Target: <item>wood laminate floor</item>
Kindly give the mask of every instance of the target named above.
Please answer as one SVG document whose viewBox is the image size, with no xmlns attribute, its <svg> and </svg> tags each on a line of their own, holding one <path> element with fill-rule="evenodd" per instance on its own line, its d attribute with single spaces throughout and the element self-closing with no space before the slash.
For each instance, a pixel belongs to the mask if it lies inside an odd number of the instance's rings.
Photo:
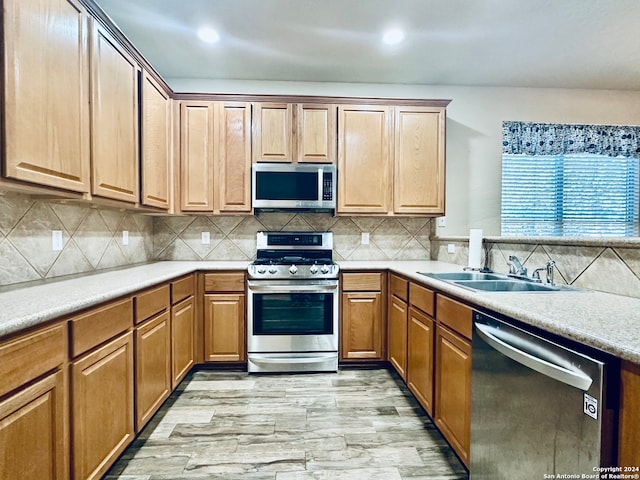
<svg viewBox="0 0 640 480">
<path fill-rule="evenodd" d="M 349 369 L 327 374 L 251 375 L 240 372 L 195 371 L 186 378 L 104 478 L 110 480 L 178 480 L 223 479 L 261 480 L 371 480 L 428 479 L 467 480 L 468 474 L 449 446 L 396 374 L 385 369 L 375 370 Z"/>
</svg>

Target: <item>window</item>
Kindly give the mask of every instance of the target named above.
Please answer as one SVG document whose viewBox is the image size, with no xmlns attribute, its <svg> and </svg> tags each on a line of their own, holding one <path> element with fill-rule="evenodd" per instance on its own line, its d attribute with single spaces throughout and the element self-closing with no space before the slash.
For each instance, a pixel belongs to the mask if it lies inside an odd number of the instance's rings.
<svg viewBox="0 0 640 480">
<path fill-rule="evenodd" d="M 619 157 L 586 153 L 577 153 L 550 155 L 509 154 L 505 153 L 502 158 L 502 235 L 531 236 L 638 236 L 639 200 L 639 159 L 633 156 Z"/>
</svg>

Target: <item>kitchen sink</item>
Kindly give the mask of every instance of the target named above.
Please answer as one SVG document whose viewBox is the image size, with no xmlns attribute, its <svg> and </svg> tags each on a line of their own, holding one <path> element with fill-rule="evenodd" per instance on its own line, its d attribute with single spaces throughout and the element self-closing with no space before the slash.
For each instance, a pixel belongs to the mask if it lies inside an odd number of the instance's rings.
<svg viewBox="0 0 640 480">
<path fill-rule="evenodd" d="M 423 275 L 440 280 L 462 287 L 477 291 L 496 292 L 552 292 L 583 291 L 567 285 L 547 284 L 538 282 L 531 278 L 525 277 L 518 277 L 494 273 L 472 272 L 428 273 L 419 272 Z"/>
<path fill-rule="evenodd" d="M 461 281 L 494 280 L 500 280 L 505 278 L 505 276 L 500 274 L 469 271 L 462 272 L 438 273 L 420 273 L 423 275 L 446 281 Z"/>
</svg>

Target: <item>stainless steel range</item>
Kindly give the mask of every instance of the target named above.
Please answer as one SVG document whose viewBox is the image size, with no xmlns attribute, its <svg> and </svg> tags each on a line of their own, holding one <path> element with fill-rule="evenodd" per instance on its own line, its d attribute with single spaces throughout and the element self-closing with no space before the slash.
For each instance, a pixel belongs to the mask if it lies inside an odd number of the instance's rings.
<svg viewBox="0 0 640 480">
<path fill-rule="evenodd" d="M 333 237 L 331 232 L 257 232 L 257 258 L 248 268 L 248 326 L 247 330 L 248 372 L 287 372 L 338 371 L 338 275 L 339 269 L 332 259 Z"/>
</svg>

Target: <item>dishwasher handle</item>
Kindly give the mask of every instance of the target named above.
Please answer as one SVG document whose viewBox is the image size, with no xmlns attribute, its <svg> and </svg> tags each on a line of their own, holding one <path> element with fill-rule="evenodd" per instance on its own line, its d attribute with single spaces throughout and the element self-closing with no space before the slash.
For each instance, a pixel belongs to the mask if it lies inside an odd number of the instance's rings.
<svg viewBox="0 0 640 480">
<path fill-rule="evenodd" d="M 499 337 L 499 330 L 495 329 L 483 324 L 475 323 L 475 326 L 479 335 L 488 345 L 509 358 L 531 369 L 556 380 L 587 392 L 593 382 L 592 378 L 580 371 L 575 371 L 547 360 L 538 357 L 517 348 Z"/>
</svg>

